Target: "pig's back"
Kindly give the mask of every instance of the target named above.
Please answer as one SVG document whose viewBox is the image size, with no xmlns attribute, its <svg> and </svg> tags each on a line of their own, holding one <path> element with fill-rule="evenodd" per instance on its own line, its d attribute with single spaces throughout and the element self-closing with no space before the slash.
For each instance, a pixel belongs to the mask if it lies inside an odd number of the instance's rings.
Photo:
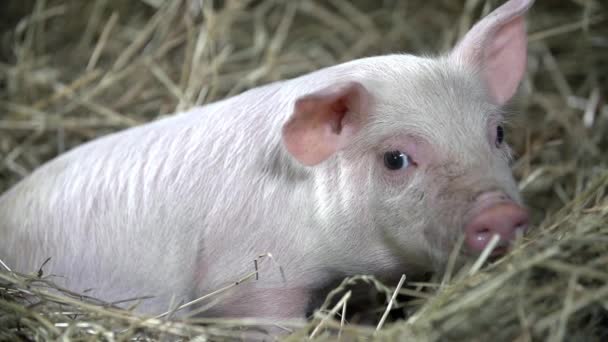
<svg viewBox="0 0 608 342">
<path fill-rule="evenodd" d="M 239 174 L 256 176 L 254 172 L 278 144 L 277 128 L 281 122 L 282 99 L 275 97 L 277 85 L 270 85 L 232 98 L 165 119 L 104 137 L 83 145 L 44 165 L 0 197 L 0 258 L 17 271 L 34 272 L 49 257 L 53 258 L 45 267 L 45 272 L 66 276 L 72 289 L 79 291 L 89 288 L 113 289 L 103 291 L 103 297 L 116 300 L 151 292 L 157 295 L 165 289 L 186 293 L 199 272 L 197 262 L 200 249 L 192 246 L 202 245 L 211 212 L 240 196 L 230 191 Z M 258 140 L 260 144 L 255 146 L 250 142 Z"/>
</svg>

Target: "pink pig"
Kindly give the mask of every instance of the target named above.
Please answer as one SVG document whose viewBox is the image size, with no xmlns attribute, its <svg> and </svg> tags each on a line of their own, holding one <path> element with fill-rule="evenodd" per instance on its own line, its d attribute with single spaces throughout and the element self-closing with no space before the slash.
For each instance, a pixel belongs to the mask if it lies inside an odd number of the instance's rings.
<svg viewBox="0 0 608 342">
<path fill-rule="evenodd" d="M 241 284 L 204 314 L 220 316 L 303 317 L 325 294 L 324 290 L 347 275 L 372 274 L 384 279 L 442 269 L 460 234 L 464 234 L 468 252 L 479 253 L 495 233 L 502 239 L 502 252 L 518 231 L 526 229 L 528 218 L 509 167 L 510 151 L 504 140 L 503 106 L 512 98 L 525 73 L 527 41 L 523 16 L 534 0 L 510 0 L 475 25 L 451 52 L 433 59 L 399 54 L 360 59 L 254 89 L 234 97 L 89 142 L 49 162 L 0 197 L 0 259 L 15 270 L 33 273 L 50 256 L 44 272 L 63 276 L 57 280 L 69 288 L 109 301 L 149 295 L 155 297 L 142 303 L 140 310 L 156 314 L 168 310 L 170 302 L 186 302 L 229 284 L 253 270 L 253 260 L 261 254 L 272 253 L 275 262 L 263 262 L 257 279 Z"/>
</svg>

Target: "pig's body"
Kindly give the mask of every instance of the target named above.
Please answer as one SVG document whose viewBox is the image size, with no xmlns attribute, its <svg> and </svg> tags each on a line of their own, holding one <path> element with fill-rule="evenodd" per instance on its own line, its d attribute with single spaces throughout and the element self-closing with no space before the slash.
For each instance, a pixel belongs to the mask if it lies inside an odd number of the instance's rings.
<svg viewBox="0 0 608 342">
<path fill-rule="evenodd" d="M 455 240 L 476 210 L 505 201 L 516 203 L 520 201 L 508 165 L 508 150 L 489 145 L 487 125 L 500 119 L 500 105 L 493 102 L 476 69 L 453 58 L 426 59 L 405 55 L 391 55 L 364 59 L 328 68 L 288 81 L 274 83 L 204 107 L 92 141 L 48 163 L 0 197 L 0 259 L 19 272 L 35 272 L 46 258 L 53 257 L 43 271 L 64 277 L 65 285 L 76 292 L 94 288 L 90 295 L 111 301 L 149 295 L 156 297 L 143 303 L 142 309 L 155 314 L 167 310 L 172 297 L 178 302 L 191 300 L 233 282 L 252 270 L 255 257 L 271 252 L 276 263 L 265 259 L 260 269 L 259 279 L 239 285 L 230 296 L 207 313 L 217 315 L 246 315 L 284 317 L 303 316 L 325 288 L 346 275 L 362 273 L 388 278 L 434 269 L 445 261 Z M 413 165 L 399 174 L 381 169 L 382 152 L 396 149 L 408 151 Z M 318 108 L 340 113 L 338 127 L 332 122 L 313 139 L 305 135 L 319 126 L 302 115 Z M 477 195 L 494 191 L 503 194 L 483 205 L 476 203 Z M 333 91 L 334 84 L 347 82 L 350 86 Z M 340 146 L 327 157 L 326 146 Z M 346 145 L 340 138 L 354 132 Z M 364 118 L 365 124 L 352 124 Z"/>
<path fill-rule="evenodd" d="M 400 264 L 380 242 L 368 259 L 356 263 L 340 254 L 347 250 L 370 248 L 370 240 L 361 236 L 348 238 L 334 232 L 353 224 L 364 225 L 368 222 L 349 222 L 348 217 L 335 217 L 338 212 L 326 213 L 349 205 L 349 197 L 354 189 L 341 189 L 339 180 L 335 183 L 292 161 L 281 145 L 281 126 L 286 121 L 297 98 L 353 72 L 364 83 L 377 76 L 376 68 L 394 68 L 415 57 L 387 56 L 353 62 L 294 79 L 254 89 L 235 97 L 155 122 L 104 137 L 79 147 L 39 169 L 0 198 L 0 255 L 6 263 L 21 271 L 36 271 L 49 256 L 53 258 L 44 268 L 45 272 L 63 276 L 70 288 L 77 291 L 96 289 L 89 294 L 112 301 L 146 295 L 161 296 L 156 300 L 149 300 L 148 310 L 158 311 L 167 310 L 171 294 L 178 300 L 190 300 L 230 283 L 253 270 L 253 259 L 269 251 L 284 270 L 289 289 L 295 285 L 302 290 L 313 290 L 346 273 L 396 273 Z M 279 270 L 267 260 L 255 288 L 283 288 Z M 331 200 L 344 203 L 326 203 L 333 193 L 342 195 Z M 286 304 L 282 309 L 289 311 L 294 308 Z M 259 313 L 259 305 L 250 314 Z"/>
</svg>

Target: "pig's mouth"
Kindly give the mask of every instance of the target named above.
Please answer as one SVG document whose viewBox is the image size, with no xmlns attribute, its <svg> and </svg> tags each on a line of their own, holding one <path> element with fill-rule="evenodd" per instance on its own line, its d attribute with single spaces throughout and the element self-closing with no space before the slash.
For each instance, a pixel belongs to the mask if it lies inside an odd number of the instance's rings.
<svg viewBox="0 0 608 342">
<path fill-rule="evenodd" d="M 508 252 L 511 248 L 512 247 L 512 243 L 513 242 L 509 241 L 500 240 L 496 246 L 494 247 L 490 253 L 490 257 L 498 257 L 502 256 Z"/>
</svg>

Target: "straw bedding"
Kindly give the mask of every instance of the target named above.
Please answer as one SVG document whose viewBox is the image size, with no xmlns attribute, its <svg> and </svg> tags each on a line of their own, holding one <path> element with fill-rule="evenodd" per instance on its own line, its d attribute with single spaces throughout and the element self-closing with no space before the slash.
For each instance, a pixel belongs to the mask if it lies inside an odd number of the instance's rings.
<svg viewBox="0 0 608 342">
<path fill-rule="evenodd" d="M 6 189 L 42 163 L 71 148 L 99 136 L 156 119 L 164 115 L 233 95 L 249 88 L 355 58 L 389 52 L 435 53 L 445 51 L 480 17 L 503 1 L 461 0 L 254 1 L 72 0 L 32 0 L 0 2 L 0 192 Z M 332 340 L 336 338 L 392 340 L 492 340 L 499 341 L 562 340 L 593 341 L 608 340 L 608 95 L 608 9 L 603 1 L 537 1 L 529 17 L 530 46 L 527 77 L 511 110 L 519 113 L 508 130 L 508 139 L 517 154 L 513 169 L 526 202 L 531 209 L 534 229 L 509 255 L 493 263 L 469 264 L 423 283 L 405 282 L 392 306 L 392 314 L 380 330 L 353 322 L 340 322 L 340 300 L 349 298 L 347 288 L 334 290 L 333 299 L 307 323 L 280 322 L 295 332 L 285 339 L 298 340 L 313 334 L 315 338 Z M 51 291 L 53 278 L 43 272 L 25 275 L 9 272 L 10 265 L 0 265 L 0 340 L 162 340 L 171 339 L 220 340 L 268 338 L 256 328 L 272 323 L 253 320 L 230 320 L 147 318 L 111 307 L 95 299 L 63 290 Z M 362 284 L 381 297 L 374 318 L 379 319 L 396 284 L 380 284 L 374 278 L 360 277 L 345 281 Z"/>
</svg>

